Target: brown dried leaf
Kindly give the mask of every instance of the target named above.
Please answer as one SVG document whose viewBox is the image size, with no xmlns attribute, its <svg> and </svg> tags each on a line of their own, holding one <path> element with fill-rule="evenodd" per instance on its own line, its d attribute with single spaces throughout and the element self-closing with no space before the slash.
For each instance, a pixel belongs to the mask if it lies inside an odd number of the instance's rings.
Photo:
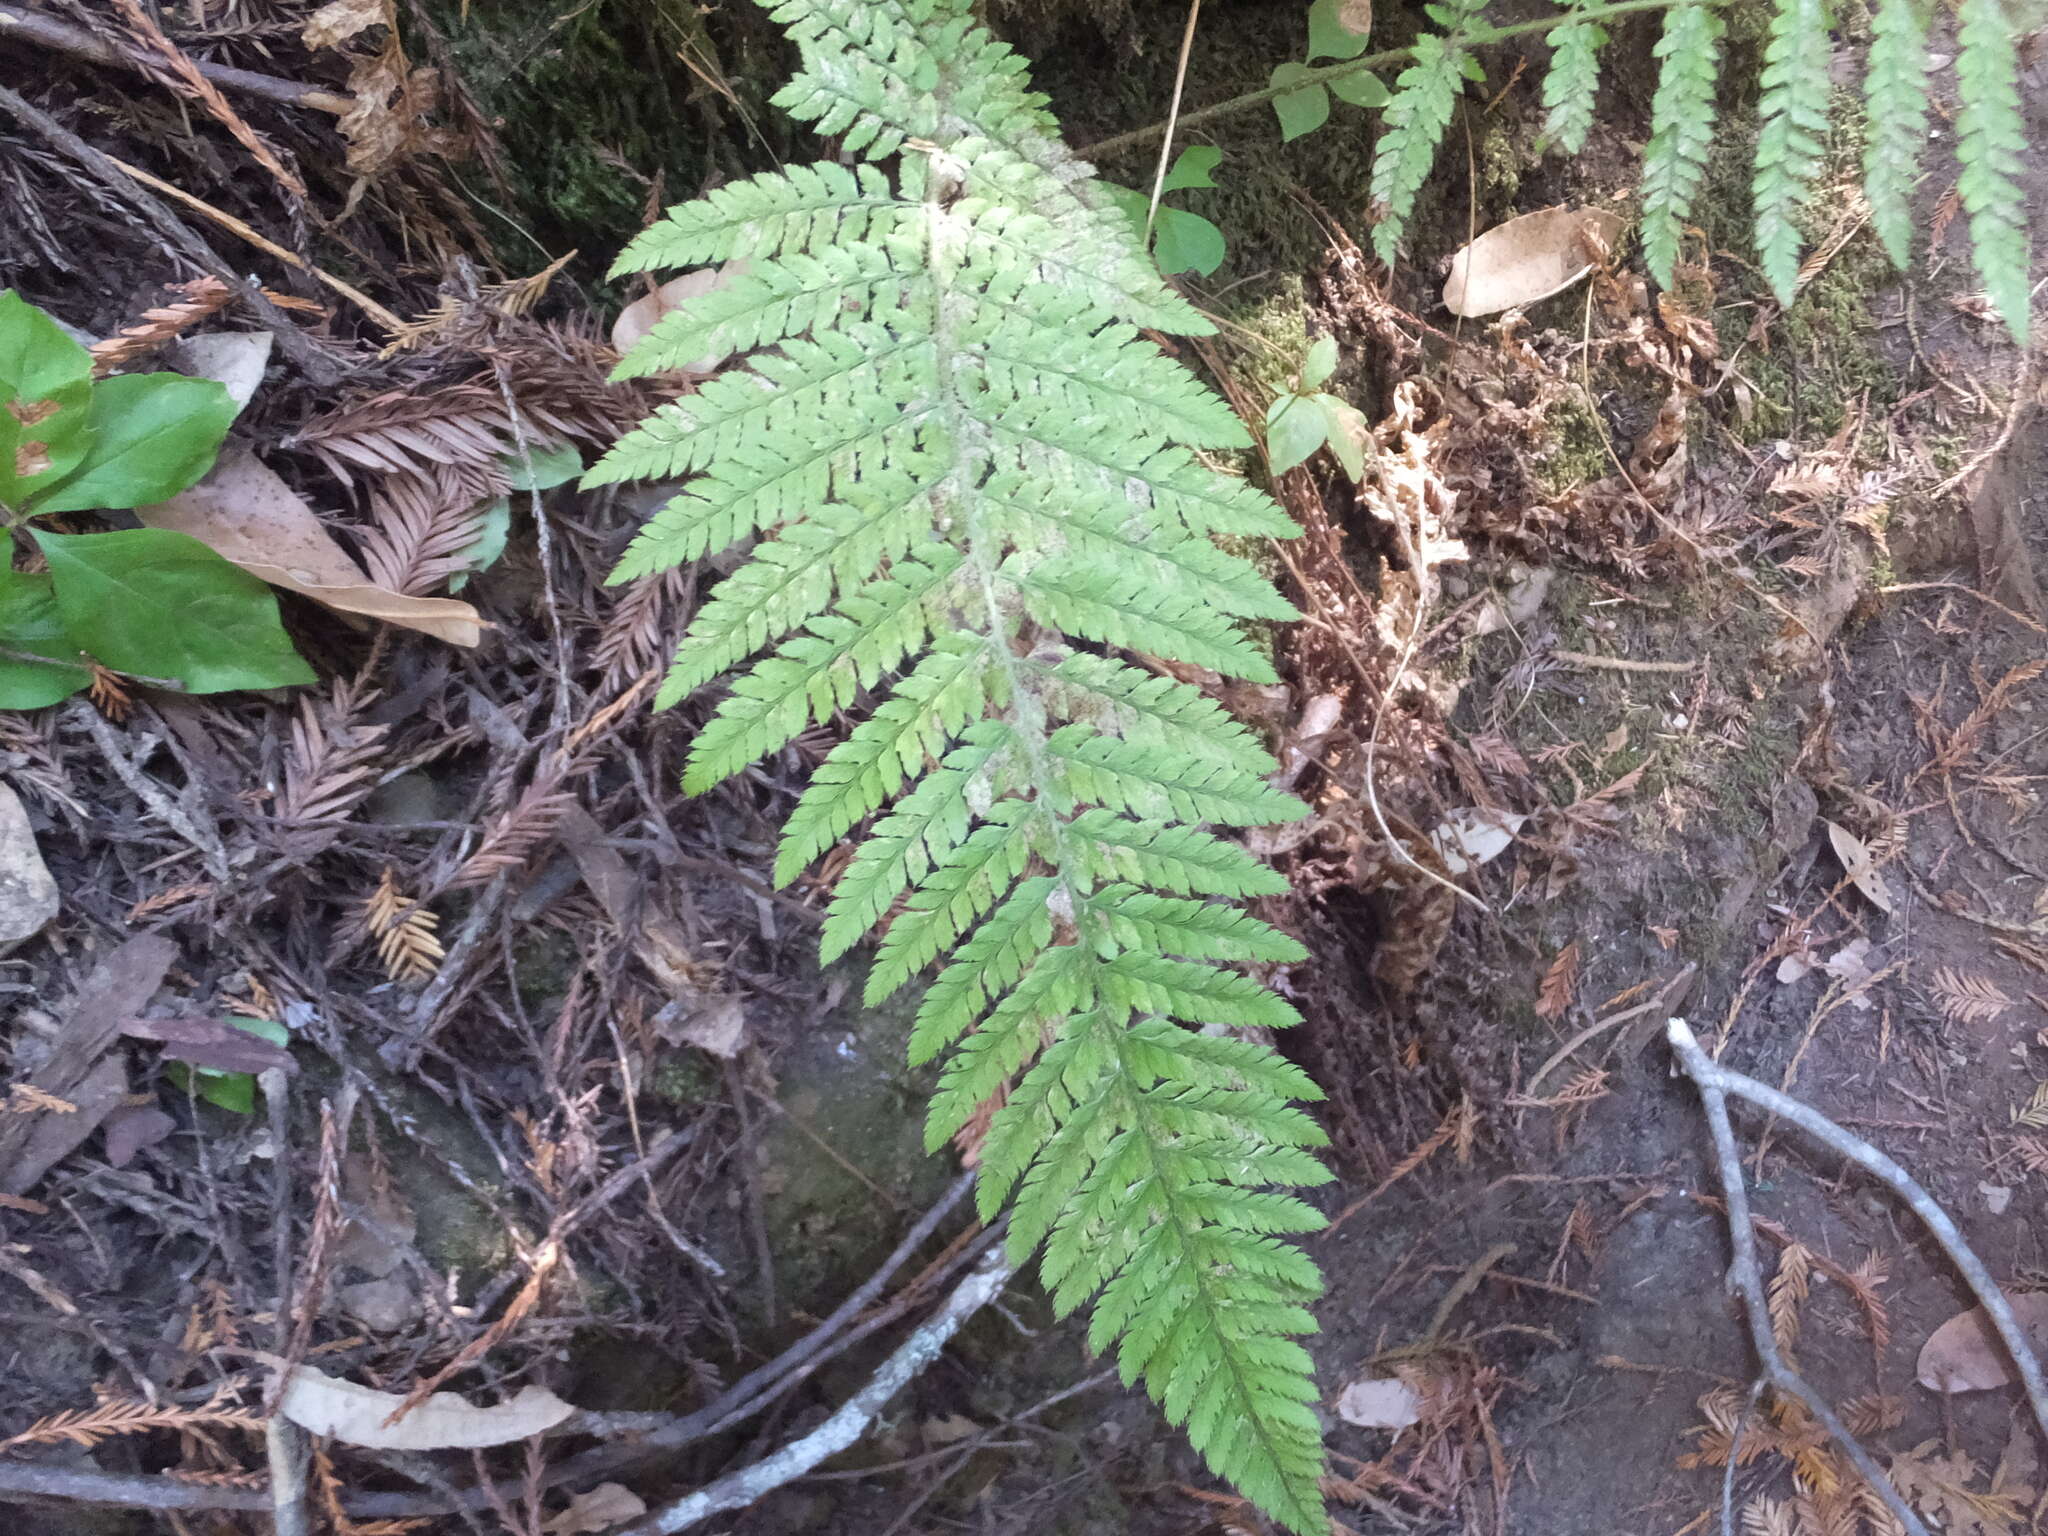
<svg viewBox="0 0 2048 1536">
<path fill-rule="evenodd" d="M 403 1395 L 376 1391 L 302 1365 L 293 1372 L 279 1400 L 278 1413 L 310 1432 L 364 1448 L 410 1451 L 445 1449 L 481 1449 L 529 1438 L 559 1424 L 577 1410 L 544 1387 L 530 1384 L 504 1403 L 481 1407 L 454 1393 L 435 1393 L 394 1423 L 386 1422 L 407 1401 Z"/>
<path fill-rule="evenodd" d="M 384 620 L 467 648 L 478 644 L 485 624 L 473 606 L 456 600 L 412 597 L 373 584 L 325 529 L 306 502 L 280 477 L 247 451 L 230 450 L 197 485 L 166 502 L 137 510 L 143 524 L 189 534 L 259 579 L 312 598 L 337 611 Z"/>
<path fill-rule="evenodd" d="M 659 322 L 691 301 L 725 286 L 734 277 L 745 273 L 749 264 L 742 258 L 715 268 L 699 268 L 686 273 L 627 305 L 615 319 L 610 337 L 615 350 L 623 355 L 646 336 Z M 716 372 L 730 354 L 716 354 L 700 358 L 678 371 L 702 376 Z"/>
<path fill-rule="evenodd" d="M 1453 255 L 1442 300 L 1455 316 L 1473 318 L 1529 306 L 1582 280 L 1594 267 L 1588 253 L 1588 239 L 1610 249 L 1623 227 L 1620 217 L 1605 210 L 1559 206 L 1520 215 L 1487 231 Z"/>
<path fill-rule="evenodd" d="M 1873 854 L 1860 838 L 1835 822 L 1824 819 L 1832 846 L 1850 879 L 1860 892 L 1884 913 L 1889 914 L 1895 910 L 1895 900 L 1887 883 L 1876 868 Z"/>
<path fill-rule="evenodd" d="M 333 49 L 369 27 L 388 24 L 385 0 L 331 0 L 308 18 L 301 32 L 301 41 L 309 49 Z"/>
<path fill-rule="evenodd" d="M 547 1536 L 587 1536 L 644 1515 L 647 1507 L 642 1499 L 620 1484 L 607 1482 L 574 1497 L 569 1507 L 540 1527 Z"/>
<path fill-rule="evenodd" d="M 1983 1308 L 1973 1308 L 1947 1320 L 1930 1336 L 1919 1355 L 1916 1370 L 1918 1382 L 1931 1391 L 1951 1393 L 2001 1388 L 2018 1380 Z M 2023 1293 L 2006 1297 L 2020 1326 L 2037 1351 L 2048 1349 L 2048 1293 Z"/>
</svg>

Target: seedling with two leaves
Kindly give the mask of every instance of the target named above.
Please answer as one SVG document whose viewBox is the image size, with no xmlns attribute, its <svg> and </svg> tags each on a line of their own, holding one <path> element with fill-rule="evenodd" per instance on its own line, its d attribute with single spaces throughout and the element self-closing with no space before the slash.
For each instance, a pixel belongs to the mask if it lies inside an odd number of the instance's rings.
<svg viewBox="0 0 2048 1536">
<path fill-rule="evenodd" d="M 1326 446 L 1355 483 L 1363 477 L 1366 458 L 1373 445 L 1369 426 L 1360 410 L 1322 388 L 1335 371 L 1339 358 L 1337 342 L 1326 336 L 1313 343 L 1298 375 L 1296 389 L 1276 396 L 1266 415 L 1268 470 L 1276 477 L 1300 465 Z"/>
</svg>

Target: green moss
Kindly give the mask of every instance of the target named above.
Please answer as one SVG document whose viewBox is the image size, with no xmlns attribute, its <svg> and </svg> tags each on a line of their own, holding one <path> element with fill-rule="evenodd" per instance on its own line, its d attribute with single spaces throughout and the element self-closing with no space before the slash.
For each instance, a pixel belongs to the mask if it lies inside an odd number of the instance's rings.
<svg viewBox="0 0 2048 1536">
<path fill-rule="evenodd" d="M 719 1078 L 702 1052 L 690 1051 L 664 1057 L 645 1080 L 645 1092 L 669 1104 L 686 1105 L 705 1103 L 715 1097 L 720 1088 Z"/>
<path fill-rule="evenodd" d="M 1555 498 L 1613 473 L 1613 463 L 1602 421 L 1582 390 L 1573 386 L 1551 408 L 1545 419 L 1548 439 L 1540 456 L 1532 466 L 1537 484 L 1547 497 Z"/>
</svg>

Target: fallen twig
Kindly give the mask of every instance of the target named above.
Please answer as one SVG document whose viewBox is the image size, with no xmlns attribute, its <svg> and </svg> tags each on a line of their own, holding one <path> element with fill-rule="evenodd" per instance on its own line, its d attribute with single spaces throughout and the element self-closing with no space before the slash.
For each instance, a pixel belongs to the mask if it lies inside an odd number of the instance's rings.
<svg viewBox="0 0 2048 1536">
<path fill-rule="evenodd" d="M 991 1248 L 948 1297 L 946 1304 L 896 1349 L 861 1388 L 816 1429 L 753 1464 L 665 1506 L 625 1530 L 621 1536 L 671 1536 L 720 1511 L 747 1507 L 771 1490 L 783 1486 L 856 1441 L 891 1397 L 933 1362 L 967 1319 L 997 1296 L 1013 1271 L 1000 1246 Z"/>
<path fill-rule="evenodd" d="M 1688 963 L 1647 1001 L 1598 1020 L 1587 1026 L 1554 1053 L 1531 1077 L 1523 1093 L 1532 1099 L 1548 1075 L 1596 1036 L 1619 1025 L 1659 1009 L 1668 1010 L 1674 1001 L 1679 988 L 1690 981 L 1697 970 L 1697 963 Z"/>
<path fill-rule="evenodd" d="M 1693 672 L 1701 664 L 1697 661 L 1676 662 L 1635 660 L 1555 648 L 1550 654 L 1555 660 L 1579 667 L 1651 674 L 1680 674 Z"/>
<path fill-rule="evenodd" d="M 1746 1099 L 1795 1124 L 1814 1139 L 1877 1177 L 1913 1210 L 1952 1259 L 2010 1354 L 2038 1424 L 2048 1434 L 2048 1393 L 2039 1364 L 2002 1291 L 1946 1213 L 1901 1165 L 1800 1101 L 1716 1063 L 1705 1055 L 1684 1020 L 1673 1018 L 1667 1035 L 1680 1063 L 1699 1091 L 1715 1144 L 1717 1169 L 1727 1202 L 1727 1223 L 1735 1252 L 1727 1283 L 1742 1296 L 1753 1342 L 1770 1386 L 1800 1400 L 1849 1456 L 1858 1471 L 1913 1536 L 1924 1536 L 1925 1529 L 1875 1464 L 1831 1410 L 1779 1356 L 1763 1292 L 1744 1180 L 1725 1101 L 1728 1093 Z"/>
<path fill-rule="evenodd" d="M 84 29 L 37 12 L 26 11 L 14 4 L 0 4 L 0 39 L 24 41 L 100 64 L 144 70 L 142 62 Z M 310 108 L 340 116 L 357 106 L 353 97 L 222 64 L 194 60 L 198 73 L 223 89 L 284 104 Z"/>
<path fill-rule="evenodd" d="M 61 125 L 56 119 L 5 85 L 0 85 L 0 108 L 133 206 L 173 251 L 235 289 L 249 313 L 276 335 L 278 346 L 315 387 L 329 387 L 345 377 L 346 367 L 299 328 L 262 292 L 258 284 L 235 269 L 158 200 L 147 193 L 108 156 Z"/>
</svg>

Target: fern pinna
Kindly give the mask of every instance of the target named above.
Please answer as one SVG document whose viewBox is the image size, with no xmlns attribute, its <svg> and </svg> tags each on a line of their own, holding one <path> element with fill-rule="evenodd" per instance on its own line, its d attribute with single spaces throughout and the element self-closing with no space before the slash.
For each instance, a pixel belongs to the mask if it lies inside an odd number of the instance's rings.
<svg viewBox="0 0 2048 1536">
<path fill-rule="evenodd" d="M 1126 218 L 1071 154 L 1017 57 L 973 21 L 967 0 L 782 0 L 769 8 L 799 46 L 802 69 L 776 100 L 856 159 L 759 175 L 672 210 L 622 254 L 617 271 L 731 262 L 724 285 L 657 324 L 619 371 L 650 375 L 716 352 L 753 355 L 624 436 L 588 478 L 691 477 L 633 542 L 614 579 L 644 575 L 762 535 L 691 622 L 660 697 L 669 704 L 753 658 L 692 745 L 684 786 L 705 789 L 842 709 L 866 714 L 815 772 L 785 828 L 775 873 L 784 882 L 880 810 L 834 889 L 821 949 L 828 961 L 886 923 L 865 996 L 871 1005 L 938 961 L 915 1020 L 912 1060 L 945 1059 L 926 1132 L 935 1149 L 993 1102 L 978 1179 L 984 1217 L 1010 1204 L 1009 1246 L 1020 1263 L 1033 1252 L 1062 1312 L 1094 1299 L 1090 1340 L 1146 1386 L 1212 1466 L 1294 1531 L 1323 1533 L 1320 1442 L 1306 1334 L 1318 1272 L 1282 1235 L 1322 1225 L 1285 1187 L 1322 1182 L 1311 1082 L 1271 1048 L 1226 1031 L 1293 1023 L 1291 1007 L 1228 963 L 1303 959 L 1296 942 L 1227 902 L 1285 889 L 1277 875 L 1207 828 L 1293 819 L 1304 807 L 1266 782 L 1273 763 L 1245 727 L 1146 657 L 1272 682 L 1274 671 L 1240 626 L 1293 615 L 1264 577 L 1210 536 L 1286 536 L 1296 530 L 1264 494 L 1202 466 L 1187 450 L 1247 447 L 1240 421 L 1139 330 L 1203 335 L 1210 325 L 1157 277 Z"/>
</svg>

